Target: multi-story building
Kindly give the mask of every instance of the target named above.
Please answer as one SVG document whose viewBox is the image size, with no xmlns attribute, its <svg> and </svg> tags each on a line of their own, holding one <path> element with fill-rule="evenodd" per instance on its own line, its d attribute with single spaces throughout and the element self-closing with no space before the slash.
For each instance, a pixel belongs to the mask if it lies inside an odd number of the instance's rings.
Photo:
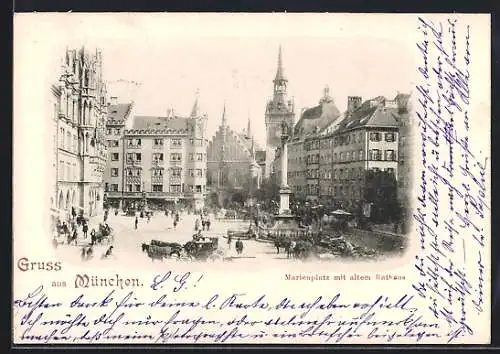
<svg viewBox="0 0 500 354">
<path fill-rule="evenodd" d="M 229 195 L 230 193 L 235 194 L 239 190 L 246 191 L 257 188 L 261 184 L 262 176 L 262 161 L 257 160 L 259 151 L 261 156 L 266 152 L 259 148 L 255 142 L 252 132 L 250 119 L 249 118 L 247 130 L 241 133 L 232 130 L 228 127 L 225 105 L 221 123 L 217 131 L 209 143 L 207 151 L 208 161 L 208 167 L 207 184 L 212 194 L 213 198 L 211 202 L 222 206 L 226 205 L 231 201 L 227 198 L 237 198 L 236 195 Z"/>
<path fill-rule="evenodd" d="M 307 199 L 312 200 L 317 200 L 319 193 L 319 181 L 320 143 L 320 138 L 319 134 L 306 137 L 304 141 L 304 150 L 306 162 L 306 167 Z"/>
<path fill-rule="evenodd" d="M 98 50 L 92 52 L 83 48 L 78 50 L 67 50 L 62 64 L 59 82 L 52 87 L 52 94 L 51 107 L 57 115 L 57 155 L 56 174 L 57 182 L 55 199 L 56 207 L 59 211 L 83 213 L 92 216 L 99 214 L 103 207 L 103 194 L 104 190 L 103 177 L 107 156 L 107 151 L 104 136 L 104 128 L 106 112 L 106 89 L 102 75 L 102 53 Z"/>
<path fill-rule="evenodd" d="M 306 160 L 304 152 L 304 141 L 299 137 L 292 137 L 288 143 L 288 183 L 292 191 L 294 198 L 300 200 L 305 200 L 307 196 L 306 169 Z M 280 171 L 278 174 L 278 180 L 280 180 Z"/>
<path fill-rule="evenodd" d="M 50 156 L 50 172 L 49 179 L 50 183 L 49 190 L 51 214 L 55 217 L 58 213 L 57 209 L 59 208 L 63 209 L 65 206 L 63 200 L 59 206 L 57 199 L 58 193 L 58 150 L 59 146 L 58 135 L 59 109 L 60 91 L 56 85 L 51 85 L 48 100 L 49 100 L 47 116 L 49 117 L 48 126 L 50 130 L 49 142 Z"/>
<path fill-rule="evenodd" d="M 296 197 L 318 200 L 321 204 L 355 210 L 365 205 L 366 171 L 386 171 L 398 179 L 398 145 L 399 139 L 398 132 L 403 110 L 398 100 L 388 100 L 383 97 L 377 97 L 362 103 L 361 97 L 348 97 L 348 110 L 339 116 L 334 115 L 322 124 L 318 124 L 321 113 L 308 115 L 317 117 L 315 123 L 301 119 L 295 128 L 295 137 L 288 143 L 289 151 L 288 159 L 289 173 L 289 184 Z M 274 165 L 279 167 L 279 155 Z"/>
<path fill-rule="evenodd" d="M 274 86 L 273 91 L 273 98 L 268 101 L 265 114 L 266 134 L 266 160 L 265 177 L 269 178 L 272 172 L 273 161 L 275 160 L 276 154 L 276 149 L 281 146 L 281 134 L 282 122 L 286 122 L 291 129 L 294 125 L 295 117 L 294 104 L 292 100 L 287 100 L 287 89 L 288 81 L 284 73 L 282 62 L 282 54 L 281 47 L 280 45 L 278 57 L 278 65 L 276 75 L 273 81 Z"/>
<path fill-rule="evenodd" d="M 125 129 L 133 116 L 133 103 L 121 103 L 111 102 L 108 106 L 108 117 L 106 123 L 106 134 L 108 146 L 108 158 L 104 180 L 105 180 L 106 202 L 116 207 L 122 208 L 122 198 L 116 197 L 116 193 L 125 192 L 125 159 L 124 159 L 126 147 L 124 136 Z M 113 197 L 109 198 L 111 192 Z"/>
<path fill-rule="evenodd" d="M 333 174 L 334 184 L 333 191 L 334 198 L 343 208 L 358 209 L 363 207 L 365 187 L 365 171 L 371 170 L 376 171 L 382 170 L 392 174 L 397 178 L 398 130 L 397 111 L 393 106 L 392 101 L 388 101 L 383 97 L 378 97 L 359 105 L 361 98 L 355 98 L 355 105 L 348 105 L 347 117 L 333 134 Z M 350 103 L 354 100 L 349 98 Z"/>
<path fill-rule="evenodd" d="M 323 205 L 327 205 L 331 203 L 333 194 L 333 142 L 334 140 L 331 134 L 326 135 L 321 135 L 319 139 L 320 149 L 319 156 L 320 154 L 319 171 L 319 199 Z"/>
<path fill-rule="evenodd" d="M 186 207 L 198 210 L 204 207 L 204 200 L 207 193 L 206 187 L 207 167 L 207 155 L 206 151 L 208 142 L 205 133 L 207 116 L 199 113 L 197 98 L 189 117 L 176 116 L 172 110 L 168 116 L 135 116 L 131 122 L 126 124 L 123 136 L 123 143 L 122 154 L 117 151 L 115 156 L 111 158 L 122 162 L 123 171 L 121 184 L 108 182 L 108 189 L 107 196 L 110 201 L 122 200 L 123 207 L 153 205 L 160 207 L 172 206 L 178 203 Z M 116 131 L 111 130 L 108 139 L 112 140 L 116 139 Z M 115 178 L 116 170 L 110 170 L 109 178 Z"/>
</svg>

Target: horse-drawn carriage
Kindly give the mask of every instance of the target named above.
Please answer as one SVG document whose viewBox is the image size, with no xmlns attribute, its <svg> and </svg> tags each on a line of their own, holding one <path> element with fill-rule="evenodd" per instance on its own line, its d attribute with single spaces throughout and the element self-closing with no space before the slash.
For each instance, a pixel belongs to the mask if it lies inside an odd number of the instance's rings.
<svg viewBox="0 0 500 354">
<path fill-rule="evenodd" d="M 188 242 L 184 245 L 184 249 L 187 253 L 187 254 L 191 259 L 205 261 L 209 259 L 215 260 L 223 257 L 223 253 L 218 247 L 218 237 L 201 237 Z"/>
<path fill-rule="evenodd" d="M 98 244 L 112 244 L 114 240 L 113 231 L 113 229 L 106 224 L 104 225 L 100 224 L 98 229 L 95 234 L 95 242 Z"/>
<path fill-rule="evenodd" d="M 223 256 L 218 248 L 218 237 L 205 238 L 203 237 L 199 237 L 191 241 L 190 241 L 183 245 L 176 243 L 152 240 L 150 244 L 142 243 L 142 251 L 147 253 L 152 260 L 162 260 L 167 258 L 181 259 L 185 257 L 191 260 L 200 260 L 215 259 Z"/>
</svg>

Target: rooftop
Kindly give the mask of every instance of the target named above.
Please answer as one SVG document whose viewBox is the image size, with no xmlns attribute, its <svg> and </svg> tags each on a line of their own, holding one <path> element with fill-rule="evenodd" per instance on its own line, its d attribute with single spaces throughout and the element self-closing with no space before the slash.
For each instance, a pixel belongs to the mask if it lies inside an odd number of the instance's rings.
<svg viewBox="0 0 500 354">
<path fill-rule="evenodd" d="M 361 106 L 352 112 L 350 116 L 340 123 L 339 130 L 349 130 L 360 127 L 398 127 L 398 118 L 397 109 L 385 107 L 386 98 L 379 96 L 365 102 Z"/>
<path fill-rule="evenodd" d="M 304 134 L 313 133 L 317 129 L 318 132 L 330 125 L 341 116 L 341 114 L 334 102 L 330 97 L 324 97 L 321 101 L 319 105 L 304 110 L 294 129 L 296 134 L 306 133 Z"/>
<path fill-rule="evenodd" d="M 169 117 L 147 116 L 135 116 L 130 130 L 169 130 L 180 131 L 184 132 L 190 130 L 190 123 L 189 125 L 190 118 L 180 117 Z"/>
<path fill-rule="evenodd" d="M 112 104 L 108 106 L 107 119 L 110 120 L 119 121 L 123 121 L 127 119 L 131 111 L 133 104 L 131 103 L 121 103 L 119 104 Z"/>
</svg>

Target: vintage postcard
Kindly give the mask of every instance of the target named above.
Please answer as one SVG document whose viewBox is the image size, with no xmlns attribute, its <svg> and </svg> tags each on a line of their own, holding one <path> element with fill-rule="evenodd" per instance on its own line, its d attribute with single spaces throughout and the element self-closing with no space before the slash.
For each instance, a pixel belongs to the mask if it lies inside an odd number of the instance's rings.
<svg viewBox="0 0 500 354">
<path fill-rule="evenodd" d="M 36 13 L 14 15 L 14 112 L 13 343 L 18 345 L 71 344 L 259 344 L 488 344 L 490 340 L 490 18 L 489 14 L 301 14 Z"/>
</svg>

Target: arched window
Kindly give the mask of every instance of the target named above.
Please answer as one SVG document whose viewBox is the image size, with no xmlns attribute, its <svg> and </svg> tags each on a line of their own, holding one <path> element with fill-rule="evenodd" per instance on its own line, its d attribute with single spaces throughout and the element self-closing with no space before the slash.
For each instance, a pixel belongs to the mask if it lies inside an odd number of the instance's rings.
<svg viewBox="0 0 500 354">
<path fill-rule="evenodd" d="M 83 125 L 87 125 L 88 121 L 88 110 L 87 101 L 84 101 L 82 113 L 82 117 Z"/>
<path fill-rule="evenodd" d="M 70 109 L 71 101 L 71 95 L 69 91 L 67 92 L 66 105 L 66 116 L 71 119 L 72 119 L 72 115 L 70 118 L 71 111 Z"/>
<path fill-rule="evenodd" d="M 88 121 L 90 125 L 94 125 L 93 112 L 92 102 L 91 101 L 89 105 L 88 116 Z"/>
<path fill-rule="evenodd" d="M 85 152 L 88 153 L 89 149 L 89 136 L 88 131 L 85 135 Z"/>
</svg>

